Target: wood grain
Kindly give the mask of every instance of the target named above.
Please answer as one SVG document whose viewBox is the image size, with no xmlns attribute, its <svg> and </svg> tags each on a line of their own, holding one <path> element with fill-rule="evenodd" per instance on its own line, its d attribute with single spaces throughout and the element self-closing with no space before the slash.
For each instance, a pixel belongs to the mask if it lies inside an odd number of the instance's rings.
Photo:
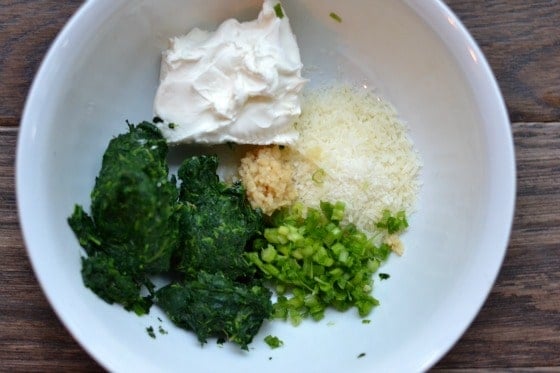
<svg viewBox="0 0 560 373">
<path fill-rule="evenodd" d="M 439 364 L 437 368 L 451 368 L 465 366 L 479 368 L 546 367 L 560 367 L 560 188 L 560 122 L 550 123 L 515 123 L 513 127 L 517 160 L 518 186 L 514 224 L 508 251 L 496 284 L 479 315 L 461 340 Z"/>
<path fill-rule="evenodd" d="M 496 284 L 478 316 L 462 338 L 433 370 L 455 371 L 482 370 L 533 371 L 560 371 L 560 31 L 560 0 L 446 0 L 447 4 L 458 14 L 482 48 L 495 73 L 504 95 L 513 124 L 513 130 L 517 160 L 518 186 L 514 226 L 507 254 Z M 59 30 L 83 2 L 75 0 L 0 0 L 0 154 L 0 316 L 0 371 L 102 371 L 101 367 L 86 354 L 60 323 L 45 298 L 29 264 L 19 229 L 13 176 L 18 127 L 24 100 L 35 72 L 48 47 Z"/>
<path fill-rule="evenodd" d="M 560 47 L 560 37 L 558 29 L 560 22 L 560 0 L 520 0 L 486 1 L 444 0 L 460 18 L 469 30 L 485 54 L 496 76 L 504 96 L 513 122 L 542 122 L 557 121 L 560 116 Z"/>
<path fill-rule="evenodd" d="M 1 255 L 0 266 L 0 297 L 0 371 L 18 371 L 22 372 L 41 371 L 99 371 L 100 367 L 91 359 L 73 339 L 57 318 L 45 298 L 33 274 L 22 240 L 18 220 L 15 194 L 14 175 L 15 152 L 18 129 L 4 126 L 0 119 L 0 190 L 0 251 Z"/>
<path fill-rule="evenodd" d="M 34 1 L 12 0 L 0 0 L 0 58 L 0 116 L 3 126 L 17 126 L 27 92 L 33 77 L 45 53 L 57 34 L 70 17 L 83 2 L 76 0 L 48 0 Z"/>
</svg>

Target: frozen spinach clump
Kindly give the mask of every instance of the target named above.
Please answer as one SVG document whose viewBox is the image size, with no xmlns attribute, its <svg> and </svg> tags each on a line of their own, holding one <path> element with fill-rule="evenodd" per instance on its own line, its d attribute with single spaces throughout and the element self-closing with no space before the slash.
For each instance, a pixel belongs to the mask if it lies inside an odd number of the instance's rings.
<svg viewBox="0 0 560 373">
<path fill-rule="evenodd" d="M 168 314 L 171 320 L 181 327 L 194 331 L 201 343 L 210 337 L 236 342 L 245 350 L 264 321 L 272 314 L 271 293 L 255 276 L 256 270 L 245 258 L 245 249 L 263 232 L 263 217 L 260 211 L 251 209 L 241 183 L 227 184 L 220 181 L 216 173 L 218 162 L 217 156 L 197 156 L 186 159 L 177 172 L 181 182 L 178 187 L 175 176 L 170 176 L 167 164 L 168 145 L 159 130 L 152 123 L 142 122 L 136 126 L 129 124 L 129 132 L 112 138 L 103 156 L 102 165 L 91 194 L 91 216 L 78 204 L 67 221 L 87 254 L 82 259 L 82 276 L 84 284 L 106 302 L 118 304 L 141 315 L 147 313 L 154 301 Z M 163 275 L 173 281 L 157 291 L 151 279 L 155 275 Z"/>
<path fill-rule="evenodd" d="M 210 337 L 216 337 L 222 341 L 230 340 L 245 350 L 264 321 L 272 313 L 271 293 L 262 283 L 254 278 L 256 270 L 245 258 L 245 250 L 264 229 L 262 212 L 251 208 L 246 198 L 244 189 L 240 183 L 230 185 L 220 181 L 217 175 L 218 158 L 214 156 L 195 156 L 185 160 L 179 168 L 178 175 L 181 182 L 179 200 L 184 206 L 180 221 L 181 241 L 184 245 L 178 256 L 177 270 L 183 274 L 183 280 L 167 286 L 157 291 L 156 302 L 177 325 L 195 332 L 202 344 Z"/>
<path fill-rule="evenodd" d="M 168 148 L 158 129 L 150 123 L 142 122 L 136 126 L 129 124 L 129 132 L 118 136 L 111 140 L 104 154 L 101 169 L 91 193 L 91 217 L 78 204 L 68 222 L 89 256 L 82 258 L 82 275 L 84 284 L 109 303 L 118 303 L 139 314 L 147 313 L 151 304 L 150 296 L 140 296 L 143 285 L 150 291 L 153 287 L 148 275 L 165 272 L 170 269 L 171 258 L 179 244 L 179 214 L 178 193 L 175 178 L 170 178 L 166 160 Z"/>
<path fill-rule="evenodd" d="M 183 272 L 189 277 L 195 277 L 200 270 L 210 273 L 223 272 L 226 277 L 234 280 L 245 277 L 251 277 L 254 272 L 254 267 L 250 266 L 243 254 L 248 243 L 264 229 L 263 216 L 260 210 L 252 209 L 245 196 L 245 190 L 239 182 L 230 185 L 220 181 L 216 173 L 219 159 L 215 156 L 196 156 L 185 160 L 179 169 L 178 176 L 181 181 L 180 190 L 180 200 L 185 206 L 181 214 L 181 233 L 186 247 L 181 254 L 178 269 Z"/>
<path fill-rule="evenodd" d="M 258 282 L 244 283 L 233 281 L 220 272 L 212 274 L 203 271 L 198 273 L 196 279 L 187 281 L 183 284 L 174 283 L 160 289 L 156 293 L 156 303 L 163 308 L 173 322 L 186 329 L 194 331 L 201 343 L 205 343 L 208 337 L 217 337 L 219 341 L 231 341 L 238 344 L 242 349 L 247 350 L 250 343 L 259 330 L 264 320 L 269 317 L 272 311 L 271 292 Z"/>
</svg>

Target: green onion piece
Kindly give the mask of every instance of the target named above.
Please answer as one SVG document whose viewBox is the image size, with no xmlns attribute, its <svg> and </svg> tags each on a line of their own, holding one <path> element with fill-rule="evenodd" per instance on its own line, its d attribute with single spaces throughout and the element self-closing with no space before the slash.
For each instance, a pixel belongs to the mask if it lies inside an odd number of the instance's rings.
<svg viewBox="0 0 560 373">
<path fill-rule="evenodd" d="M 333 12 L 332 11 L 329 15 L 331 18 L 339 23 L 343 22 L 342 21 L 342 18 L 337 14 Z"/>
<path fill-rule="evenodd" d="M 281 19 L 285 16 L 284 15 L 282 7 L 280 3 L 278 3 L 274 6 L 274 10 L 275 12 L 277 17 Z"/>
<path fill-rule="evenodd" d="M 278 338 L 278 337 L 270 335 L 269 335 L 264 338 L 264 341 L 273 349 L 281 347 L 283 345 L 283 341 Z"/>
<path fill-rule="evenodd" d="M 327 174 L 326 174 L 325 170 L 320 168 L 321 169 L 318 169 L 313 173 L 312 178 L 313 181 L 318 184 L 323 184 L 325 180 Z"/>
<path fill-rule="evenodd" d="M 275 259 L 277 254 L 276 251 L 272 245 L 268 245 L 267 248 L 263 249 L 261 253 L 262 260 L 265 262 L 271 262 Z"/>
<path fill-rule="evenodd" d="M 404 211 L 399 211 L 393 216 L 389 210 L 384 210 L 381 219 L 376 225 L 377 228 L 386 229 L 389 234 L 399 233 L 405 230 L 408 226 L 406 215 Z"/>
<path fill-rule="evenodd" d="M 343 219 L 345 210 L 345 204 L 341 202 L 336 202 L 332 213 L 331 220 L 340 222 Z"/>
</svg>

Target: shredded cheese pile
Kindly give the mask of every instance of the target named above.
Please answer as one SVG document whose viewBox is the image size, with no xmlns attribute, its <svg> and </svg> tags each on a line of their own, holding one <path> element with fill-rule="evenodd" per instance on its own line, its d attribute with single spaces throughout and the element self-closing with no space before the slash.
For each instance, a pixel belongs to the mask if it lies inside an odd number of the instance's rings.
<svg viewBox="0 0 560 373">
<path fill-rule="evenodd" d="M 373 95 L 347 86 L 339 86 L 315 90 L 303 98 L 303 112 L 296 125 L 301 137 L 292 148 L 293 175 L 299 200 L 305 205 L 316 207 L 320 201 L 342 201 L 346 203 L 346 220 L 372 236 L 376 235 L 375 223 L 380 219 L 384 208 L 394 212 L 405 210 L 407 214 L 412 213 L 419 188 L 419 175 L 421 164 L 408 135 L 408 128 L 398 117 L 396 112 L 388 103 Z M 396 244 L 395 251 L 403 251 Z"/>
</svg>

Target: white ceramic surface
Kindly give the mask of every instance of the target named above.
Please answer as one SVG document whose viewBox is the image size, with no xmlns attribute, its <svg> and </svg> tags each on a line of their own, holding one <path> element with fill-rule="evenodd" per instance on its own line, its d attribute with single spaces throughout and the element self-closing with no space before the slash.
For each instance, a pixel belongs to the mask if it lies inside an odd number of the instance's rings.
<svg viewBox="0 0 560 373">
<path fill-rule="evenodd" d="M 411 217 L 411 228 L 405 236 L 406 255 L 391 258 L 382 270 L 391 274 L 390 280 L 376 283 L 374 294 L 382 303 L 372 314 L 370 324 L 362 324 L 354 313 L 328 313 L 323 322 L 306 322 L 296 328 L 280 322 L 266 323 L 247 354 L 230 344 L 220 348 L 212 341 L 201 348 L 191 333 L 174 328 L 156 308 L 148 316 L 138 317 L 117 306 L 109 306 L 83 286 L 80 275 L 80 247 L 65 220 L 76 202 L 89 207 L 89 194 L 100 165 L 102 153 L 112 135 L 126 131 L 125 119 L 135 122 L 152 117 L 151 105 L 158 79 L 159 54 L 169 37 L 196 27 L 213 28 L 226 18 L 254 19 L 259 9 L 260 1 L 146 0 L 87 1 L 57 37 L 36 77 L 25 107 L 18 145 L 16 179 L 21 225 L 31 261 L 38 279 L 54 310 L 78 342 L 101 364 L 112 371 L 191 371 L 275 372 L 298 371 L 317 372 L 424 371 L 438 361 L 459 338 L 476 315 L 491 288 L 504 257 L 512 221 L 515 191 L 515 165 L 510 127 L 503 100 L 484 56 L 455 16 L 437 0 L 324 0 L 306 1 L 286 0 L 282 2 L 297 36 L 311 86 L 330 81 L 348 81 L 371 88 L 392 102 L 408 125 L 424 165 L 417 213 Z M 278 335 L 286 345 L 273 351 L 261 340 L 268 334 Z M 144 328 L 162 325 L 170 334 L 149 338 Z M 340 24 L 328 16 L 333 11 L 343 18 Z"/>
</svg>

